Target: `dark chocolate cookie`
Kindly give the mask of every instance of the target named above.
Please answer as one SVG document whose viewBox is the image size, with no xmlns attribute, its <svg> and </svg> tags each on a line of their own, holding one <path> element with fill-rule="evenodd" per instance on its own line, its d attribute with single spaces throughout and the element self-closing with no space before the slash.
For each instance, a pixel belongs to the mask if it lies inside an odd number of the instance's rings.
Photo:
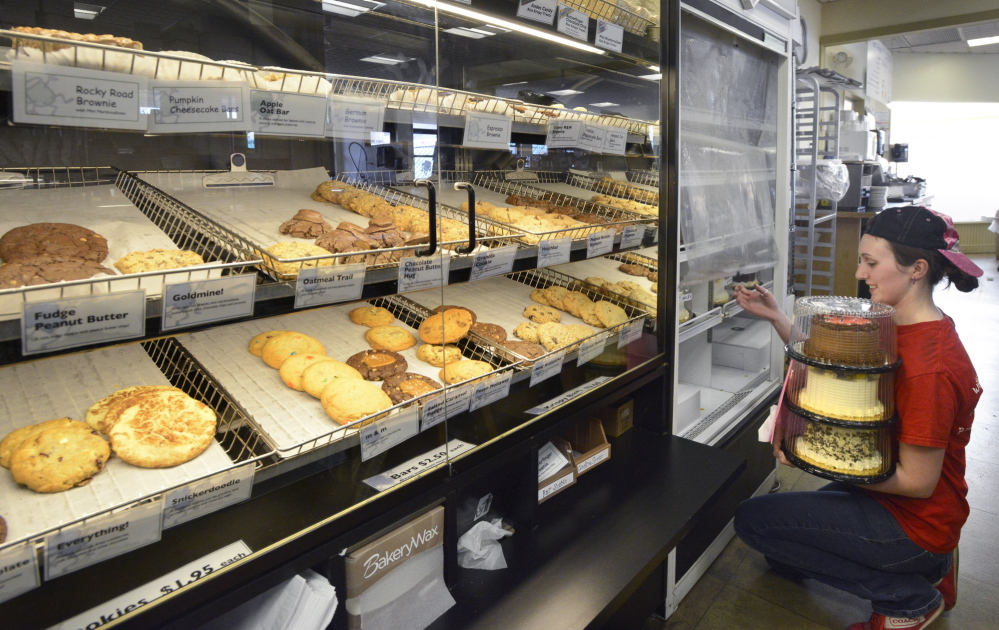
<svg viewBox="0 0 999 630">
<path fill-rule="evenodd" d="M 509 350 L 513 353 L 508 358 L 518 362 L 521 358 L 529 359 L 528 364 L 534 362 L 530 360 L 536 359 L 546 354 L 546 350 L 540 345 L 524 341 L 511 340 L 499 343 L 499 345 Z"/>
<path fill-rule="evenodd" d="M 0 266 L 0 289 L 4 289 L 38 285 L 56 282 L 87 279 L 99 274 L 116 275 L 114 271 L 104 267 L 95 261 L 55 256 L 35 256 L 26 258 Z"/>
<path fill-rule="evenodd" d="M 619 265 L 619 270 L 627 274 L 636 276 L 647 277 L 650 272 L 649 269 L 641 265 L 633 264 L 626 264 Z"/>
<path fill-rule="evenodd" d="M 395 352 L 387 350 L 372 350 L 360 352 L 348 358 L 346 363 L 358 371 L 364 379 L 369 381 L 382 380 L 388 377 L 404 373 L 408 367 L 406 359 L 401 355 Z"/>
<path fill-rule="evenodd" d="M 313 210 L 305 209 L 301 209 L 292 218 L 282 224 L 279 228 L 280 233 L 300 238 L 316 238 L 334 230 L 333 226 L 324 220 L 321 214 Z"/>
<path fill-rule="evenodd" d="M 507 332 L 503 327 L 496 324 L 481 322 L 476 322 L 471 327 L 471 331 L 496 343 L 502 342 L 507 339 Z"/>
<path fill-rule="evenodd" d="M 386 377 L 382 385 L 382 390 L 389 396 L 393 403 L 397 404 L 434 391 L 442 389 L 442 384 L 428 377 L 419 374 L 406 372 L 406 373 Z"/>
<path fill-rule="evenodd" d="M 477 322 L 477 316 L 474 311 L 465 307 L 461 306 L 453 305 L 442 305 L 437 307 L 432 310 L 433 313 L 441 313 L 447 310 L 454 309 L 459 309 L 464 310 L 471 314 L 471 317 L 473 325 Z"/>
<path fill-rule="evenodd" d="M 0 258 L 7 263 L 19 261 L 33 256 L 53 256 L 67 258 L 75 258 L 97 262 L 103 261 L 108 255 L 108 247 L 106 238 L 86 228 L 72 224 L 58 223 L 35 223 L 10 230 L 0 238 Z"/>
</svg>

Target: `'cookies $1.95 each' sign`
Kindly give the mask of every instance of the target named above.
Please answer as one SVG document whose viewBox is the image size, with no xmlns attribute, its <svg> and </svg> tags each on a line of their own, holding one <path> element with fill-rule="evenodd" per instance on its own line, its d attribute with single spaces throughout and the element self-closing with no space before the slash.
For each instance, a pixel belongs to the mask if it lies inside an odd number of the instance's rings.
<svg viewBox="0 0 999 630">
<path fill-rule="evenodd" d="M 145 291 L 137 290 L 110 294 L 39 302 L 24 303 L 22 313 L 22 353 L 28 355 L 140 337 L 145 334 Z"/>
</svg>

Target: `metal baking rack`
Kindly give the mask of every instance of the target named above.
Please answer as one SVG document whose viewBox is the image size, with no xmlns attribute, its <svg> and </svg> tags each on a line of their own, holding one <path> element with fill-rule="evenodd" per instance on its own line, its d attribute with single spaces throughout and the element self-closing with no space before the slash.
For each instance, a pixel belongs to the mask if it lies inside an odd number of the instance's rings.
<svg viewBox="0 0 999 630">
<path fill-rule="evenodd" d="M 650 26 L 658 26 L 657 22 L 650 17 L 645 17 L 614 2 L 603 0 L 565 0 L 564 4 L 593 18 L 604 20 L 622 27 L 629 32 L 641 36 L 645 36 Z"/>
<path fill-rule="evenodd" d="M 627 171 L 626 173 L 629 182 L 637 184 L 650 186 L 658 188 L 659 186 L 659 174 L 655 171 Z"/>
<path fill-rule="evenodd" d="M 246 79 L 250 86 L 258 89 L 316 95 L 327 96 L 331 86 L 327 78 L 329 74 L 322 72 L 313 72 L 290 69 L 273 66 L 265 66 L 246 72 Z M 266 80 L 266 73 L 279 76 L 271 80 Z"/>
<path fill-rule="evenodd" d="M 585 175 L 577 173 L 569 173 L 565 181 L 568 185 L 615 197 L 634 201 L 648 205 L 658 205 L 658 193 L 640 188 L 625 182 L 609 179 L 604 179 L 602 173 L 596 172 Z"/>
</svg>

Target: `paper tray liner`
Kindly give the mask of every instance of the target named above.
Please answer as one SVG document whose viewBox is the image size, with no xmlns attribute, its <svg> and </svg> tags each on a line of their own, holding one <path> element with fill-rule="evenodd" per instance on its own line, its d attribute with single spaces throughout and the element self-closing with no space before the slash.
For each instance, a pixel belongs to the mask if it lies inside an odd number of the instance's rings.
<svg viewBox="0 0 999 630">
<path fill-rule="evenodd" d="M 565 264 L 552 267 L 553 270 L 583 281 L 588 277 L 600 277 L 610 282 L 615 282 L 627 280 L 636 284 L 654 296 L 657 294 L 652 293 L 652 282 L 646 277 L 630 275 L 619 270 L 620 265 L 627 264 L 619 260 L 603 257 L 598 257 Z M 622 297 L 649 307 L 656 308 L 656 303 L 640 302 L 627 296 L 619 295 Z"/>
<path fill-rule="evenodd" d="M 168 380 L 139 344 L 129 344 L 76 354 L 72 354 L 0 368 L 0 436 L 5 436 L 13 430 L 43 421 L 65 417 L 83 421 L 88 408 L 100 399 L 122 388 L 139 385 L 171 385 Z M 172 468 L 146 469 L 130 465 L 116 457 L 111 457 L 104 469 L 87 485 L 56 493 L 39 493 L 17 484 L 8 470 L 0 468 L 0 515 L 8 522 L 8 542 L 35 536 L 39 533 L 71 523 L 155 493 L 181 486 L 190 481 L 230 468 L 234 465 L 217 441 L 213 440 L 204 453 L 188 462 Z"/>
<path fill-rule="evenodd" d="M 315 337 L 326 347 L 326 355 L 344 363 L 352 354 L 371 349 L 364 336 L 368 328 L 351 322 L 348 312 L 369 303 L 360 302 L 299 312 L 283 316 L 249 321 L 220 327 L 211 330 L 178 336 L 177 340 L 184 345 L 218 383 L 247 414 L 269 444 L 282 458 L 296 455 L 305 443 L 326 436 L 342 427 L 328 416 L 319 400 L 305 392 L 292 389 L 282 382 L 279 371 L 266 365 L 261 358 L 248 353 L 248 344 L 255 335 L 272 330 L 290 330 Z M 407 371 L 424 375 L 443 385 L 439 377 L 440 369 L 416 358 L 416 350 L 421 343 L 417 331 L 398 319 L 392 324 L 410 331 L 417 340 L 417 345 L 398 353 L 406 358 L 408 365 Z M 347 431 L 343 431 L 333 439 L 343 438 Z M 372 382 L 381 387 L 381 380 Z"/>
</svg>

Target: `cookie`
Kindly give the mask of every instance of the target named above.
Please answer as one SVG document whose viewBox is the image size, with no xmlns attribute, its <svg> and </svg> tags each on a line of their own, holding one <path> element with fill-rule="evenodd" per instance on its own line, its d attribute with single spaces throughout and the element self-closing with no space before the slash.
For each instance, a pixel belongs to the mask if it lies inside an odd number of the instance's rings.
<svg viewBox="0 0 999 630">
<path fill-rule="evenodd" d="M 496 324 L 481 322 L 476 322 L 471 327 L 471 331 L 495 343 L 501 342 L 507 340 L 507 335 L 506 331 L 503 327 Z"/>
<path fill-rule="evenodd" d="M 324 409 L 331 419 L 341 425 L 345 425 L 393 406 L 391 398 L 377 385 L 363 380 L 341 378 L 335 380 L 324 388 L 320 399 Z"/>
<path fill-rule="evenodd" d="M 546 350 L 541 346 L 537 344 L 524 341 L 511 341 L 501 342 L 499 345 L 513 352 L 517 357 L 521 357 L 530 360 L 536 359 L 546 354 Z"/>
<path fill-rule="evenodd" d="M 604 324 L 599 319 L 596 314 L 595 302 L 591 301 L 579 302 L 578 307 L 579 313 L 578 317 L 583 320 L 586 324 L 603 328 Z"/>
<path fill-rule="evenodd" d="M 376 350 L 386 350 L 397 352 L 413 347 L 417 343 L 415 337 L 406 329 L 396 326 L 376 326 L 368 329 L 365 334 L 365 338 L 371 347 Z"/>
<path fill-rule="evenodd" d="M 520 324 L 514 329 L 513 334 L 524 341 L 531 343 L 539 343 L 537 331 L 537 325 L 533 323 L 529 323 L 525 322 Z"/>
<path fill-rule="evenodd" d="M 588 326 L 580 324 L 569 324 L 564 326 L 572 337 L 574 341 L 580 341 L 596 333 L 596 331 Z"/>
<path fill-rule="evenodd" d="M 474 360 L 468 360 L 449 364 L 444 367 L 440 372 L 440 377 L 446 384 L 454 384 L 473 379 L 493 371 L 493 366 L 487 362 Z"/>
<path fill-rule="evenodd" d="M 171 386 L 156 385 L 158 386 L 133 386 L 118 390 L 94 403 L 88 410 L 85 417 L 86 423 L 93 429 L 106 434 L 118 419 L 121 412 L 133 403 L 136 398 L 150 392 L 164 390 L 180 390 Z"/>
<path fill-rule="evenodd" d="M 252 338 L 248 346 L 248 351 L 255 356 L 262 356 L 263 345 L 269 340 L 277 335 L 293 331 L 281 330 L 274 330 L 262 333 L 261 333 Z"/>
<path fill-rule="evenodd" d="M 604 285 L 609 284 L 609 281 L 604 278 L 600 277 L 586 277 L 584 281 L 589 284 L 595 287 L 599 290 L 603 289 Z"/>
<path fill-rule="evenodd" d="M 176 269 L 205 263 L 201 255 L 189 250 L 152 249 L 148 251 L 139 251 L 130 253 L 116 261 L 113 265 L 124 274 L 148 272 L 152 271 Z"/>
<path fill-rule="evenodd" d="M 41 432 L 15 450 L 11 455 L 10 468 L 14 481 L 41 493 L 61 492 L 88 483 L 92 477 L 101 471 L 110 456 L 111 449 L 106 441 L 85 423 L 79 421 L 71 427 L 47 429 Z"/>
<path fill-rule="evenodd" d="M 313 337 L 296 332 L 287 332 L 275 336 L 266 341 L 262 349 L 261 357 L 268 366 L 279 369 L 285 360 L 292 356 L 305 353 L 318 354 L 325 354 L 325 348 L 322 343 Z"/>
<path fill-rule="evenodd" d="M 54 256 L 34 256 L 24 258 L 16 262 L 9 262 L 0 266 L 0 289 L 7 289 L 66 281 L 88 279 L 100 274 L 111 275 L 116 275 L 113 270 L 104 267 L 97 262 L 85 260 Z"/>
<path fill-rule="evenodd" d="M 539 325 L 537 330 L 539 343 L 551 352 L 567 346 L 575 341 L 575 337 L 571 334 L 567 328 L 561 324 L 552 322 Z"/>
<path fill-rule="evenodd" d="M 534 322 L 540 324 L 555 322 L 561 321 L 561 314 L 555 308 L 538 305 L 529 305 L 524 311 L 523 315 Z"/>
<path fill-rule="evenodd" d="M 652 284 L 651 287 L 651 291 L 653 294 L 657 294 L 658 292 L 658 285 L 656 284 Z"/>
<path fill-rule="evenodd" d="M 552 286 L 545 289 L 544 294 L 546 299 L 550 305 L 558 309 L 562 309 L 562 299 L 570 292 L 565 287 L 557 286 Z"/>
<path fill-rule="evenodd" d="M 390 398 L 395 405 L 443 388 L 440 383 L 420 374 L 407 372 L 402 374 L 387 377 L 382 384 L 382 389 Z"/>
<path fill-rule="evenodd" d="M 285 260 L 316 256 L 329 256 L 331 252 L 311 243 L 289 242 L 281 242 L 273 246 L 266 248 L 263 257 L 266 264 L 275 271 L 279 278 L 284 279 L 296 278 L 300 269 L 305 268 L 315 268 L 332 266 L 336 264 L 336 258 L 329 258 L 295 262 L 282 262 L 278 259 Z"/>
<path fill-rule="evenodd" d="M 649 273 L 648 278 L 651 282 L 656 283 L 658 282 L 658 272 L 653 272 Z"/>
<path fill-rule="evenodd" d="M 389 326 L 395 321 L 395 317 L 391 312 L 384 308 L 370 305 L 352 309 L 349 314 L 350 319 L 353 323 L 369 327 L 382 326 Z"/>
<path fill-rule="evenodd" d="M 477 316 L 475 312 L 467 308 L 462 306 L 450 305 L 442 305 L 432 309 L 432 313 L 441 313 L 448 310 L 457 309 L 463 310 L 468 312 L 471 318 L 473 324 L 477 322 Z"/>
<path fill-rule="evenodd" d="M 416 354 L 417 358 L 436 367 L 443 367 L 447 364 L 459 361 L 463 358 L 460 348 L 456 345 L 444 345 L 422 344 L 417 349 Z"/>
<path fill-rule="evenodd" d="M 403 356 L 393 351 L 372 349 L 360 352 L 347 358 L 347 364 L 359 372 L 363 379 L 371 381 L 382 380 L 387 377 L 403 373 L 408 369 L 408 363 Z"/>
<path fill-rule="evenodd" d="M 333 359 L 324 355 L 312 354 L 298 354 L 288 358 L 280 367 L 280 374 L 282 382 L 289 387 L 298 391 L 304 391 L 303 378 L 303 374 L 307 368 L 318 362 L 325 361 L 333 361 Z"/>
<path fill-rule="evenodd" d="M 331 359 L 327 361 L 322 361 L 311 364 L 302 373 L 302 386 L 304 391 L 316 398 L 320 398 L 323 390 L 328 384 L 339 378 L 351 378 L 363 381 L 363 377 L 359 371 L 345 363 Z"/>
<path fill-rule="evenodd" d="M 117 456 L 127 463 L 144 468 L 165 468 L 180 465 L 196 457 L 206 450 L 214 438 L 217 426 L 216 414 L 209 406 L 179 391 L 161 390 L 145 394 L 133 405 L 122 411 L 117 421 L 108 433 L 112 448 Z"/>
<path fill-rule="evenodd" d="M 452 344 L 463 338 L 468 332 L 473 322 L 471 313 L 467 309 L 459 308 L 450 308 L 426 318 L 419 327 L 419 333 L 420 339 L 427 343 L 435 345 Z"/>
<path fill-rule="evenodd" d="M 619 271 L 627 274 L 636 276 L 647 277 L 649 273 L 649 269 L 641 265 L 624 263 L 618 267 Z"/>
<path fill-rule="evenodd" d="M 324 220 L 321 214 L 313 210 L 305 209 L 301 209 L 290 219 L 279 226 L 279 232 L 284 235 L 289 235 L 294 237 L 314 239 L 334 230 L 333 226 Z"/>
<path fill-rule="evenodd" d="M 583 304 L 592 302 L 589 297 L 582 293 L 577 291 L 571 291 L 563 298 L 562 302 L 564 309 L 574 316 L 579 317 L 582 315 L 580 310 Z"/>
<path fill-rule="evenodd" d="M 596 316 L 603 325 L 608 328 L 625 323 L 629 318 L 625 311 L 620 307 L 610 302 L 604 301 L 600 301 L 595 304 Z"/>
<path fill-rule="evenodd" d="M 641 288 L 637 283 L 625 280 L 621 280 L 615 284 L 623 290 L 617 292 L 625 294 L 630 293 L 630 292 Z"/>
<path fill-rule="evenodd" d="M 2 517 L 0 517 L 0 544 L 5 543 L 7 532 L 7 525 L 5 519 Z"/>
<path fill-rule="evenodd" d="M 551 306 L 545 297 L 545 289 L 538 288 L 533 290 L 530 295 L 530 299 L 535 302 L 539 304 Z"/>
<path fill-rule="evenodd" d="M 37 256 L 48 256 L 102 262 L 108 255 L 107 239 L 89 229 L 74 224 L 58 223 L 36 223 L 11 229 L 0 238 L 0 259 L 7 263 L 14 262 Z"/>
<path fill-rule="evenodd" d="M 72 427 L 79 422 L 68 418 L 61 418 L 46 421 L 17 429 L 11 432 L 0 441 L 0 465 L 9 469 L 11 454 L 24 443 L 34 438 L 43 431 L 51 429 Z"/>
</svg>

